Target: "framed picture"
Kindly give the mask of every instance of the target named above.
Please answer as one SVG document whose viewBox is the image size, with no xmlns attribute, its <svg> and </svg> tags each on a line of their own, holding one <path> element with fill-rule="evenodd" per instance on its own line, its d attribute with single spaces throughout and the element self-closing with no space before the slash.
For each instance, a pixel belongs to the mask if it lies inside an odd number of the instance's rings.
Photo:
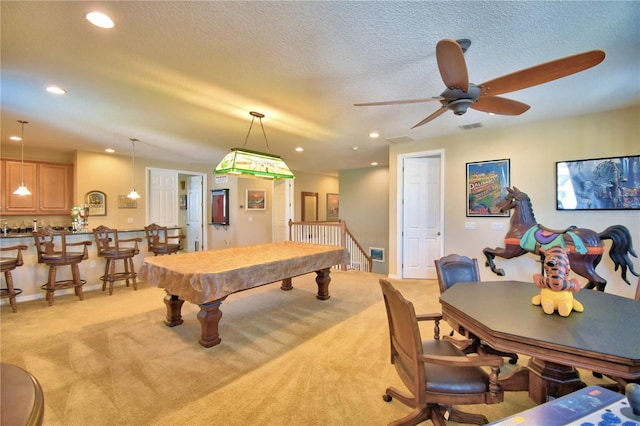
<svg viewBox="0 0 640 426">
<path fill-rule="evenodd" d="M 180 210 L 187 210 L 187 195 L 185 194 L 179 196 L 179 206 Z"/>
<path fill-rule="evenodd" d="M 245 206 L 246 210 L 266 210 L 266 190 L 261 190 L 247 189 L 246 192 Z"/>
<path fill-rule="evenodd" d="M 556 162 L 556 210 L 640 210 L 640 155 L 630 156 Z"/>
<path fill-rule="evenodd" d="M 500 212 L 495 206 L 507 193 L 505 188 L 510 186 L 510 159 L 503 159 L 501 160 L 495 160 L 479 162 L 471 162 L 466 164 L 467 206 L 467 211 L 466 216 L 471 217 L 487 216 L 490 217 L 509 216 L 509 212 Z"/>
<path fill-rule="evenodd" d="M 89 216 L 106 216 L 107 208 L 107 198 L 105 193 L 100 191 L 88 191 L 85 196 L 86 203 L 89 207 Z"/>
<path fill-rule="evenodd" d="M 373 262 L 385 262 L 385 249 L 383 248 L 371 247 L 369 249 L 371 258 Z"/>
<path fill-rule="evenodd" d="M 327 209 L 326 216 L 326 220 L 339 220 L 339 194 L 331 193 L 327 193 L 326 198 L 326 203 Z"/>
<path fill-rule="evenodd" d="M 129 198 L 125 195 L 118 195 L 118 208 L 137 208 L 137 199 L 131 199 Z"/>
</svg>

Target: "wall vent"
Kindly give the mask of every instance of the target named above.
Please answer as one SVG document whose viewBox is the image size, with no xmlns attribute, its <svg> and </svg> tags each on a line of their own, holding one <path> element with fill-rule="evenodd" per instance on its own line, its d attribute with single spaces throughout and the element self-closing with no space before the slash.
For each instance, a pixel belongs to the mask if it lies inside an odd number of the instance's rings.
<svg viewBox="0 0 640 426">
<path fill-rule="evenodd" d="M 397 137 L 388 138 L 385 140 L 391 144 L 397 144 L 409 142 L 413 142 L 415 140 L 408 136 L 399 136 Z"/>
<path fill-rule="evenodd" d="M 475 122 L 477 123 L 472 123 L 464 125 L 459 126 L 460 129 L 465 130 L 469 130 L 475 128 L 483 127 L 483 124 L 479 122 Z"/>
</svg>

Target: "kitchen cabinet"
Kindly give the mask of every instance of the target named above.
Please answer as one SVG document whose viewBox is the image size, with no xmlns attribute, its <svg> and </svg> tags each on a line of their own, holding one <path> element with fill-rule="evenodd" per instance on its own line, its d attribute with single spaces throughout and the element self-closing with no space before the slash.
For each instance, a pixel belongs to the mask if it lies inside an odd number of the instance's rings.
<svg viewBox="0 0 640 426">
<path fill-rule="evenodd" d="M 2 215 L 68 214 L 72 206 L 73 182 L 73 165 L 25 161 L 24 166 L 24 182 L 33 195 L 24 196 L 14 195 L 13 191 L 18 187 L 22 178 L 22 166 L 20 161 L 12 160 L 2 160 L 2 184 L 1 211 Z"/>
</svg>

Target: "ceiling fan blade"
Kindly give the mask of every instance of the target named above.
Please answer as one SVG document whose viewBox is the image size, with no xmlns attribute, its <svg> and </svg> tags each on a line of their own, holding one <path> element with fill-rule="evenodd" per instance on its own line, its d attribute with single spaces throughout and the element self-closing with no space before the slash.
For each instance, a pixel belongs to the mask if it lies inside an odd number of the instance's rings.
<svg viewBox="0 0 640 426">
<path fill-rule="evenodd" d="M 503 115 L 520 115 L 530 109 L 530 106 L 524 103 L 509 99 L 495 96 L 480 97 L 476 102 L 471 105 L 470 108 L 489 113 L 493 113 Z"/>
<path fill-rule="evenodd" d="M 442 100 L 443 98 L 438 96 L 438 97 L 425 98 L 405 100 L 387 101 L 378 102 L 364 103 L 357 103 L 353 106 L 371 106 L 392 105 L 405 104 L 418 103 L 434 101 Z"/>
<path fill-rule="evenodd" d="M 412 127 L 412 129 L 423 125 L 443 114 L 443 113 L 447 111 L 447 107 L 443 105 L 442 107 L 421 121 Z"/>
<path fill-rule="evenodd" d="M 439 70 L 443 81 L 449 89 L 457 88 L 466 92 L 468 91 L 469 83 L 468 73 L 462 49 L 458 43 L 454 40 L 448 39 L 443 39 L 438 42 L 436 48 L 436 56 Z"/>
<path fill-rule="evenodd" d="M 593 50 L 541 64 L 522 70 L 491 80 L 479 85 L 482 89 L 482 96 L 494 96 L 523 89 L 551 81 L 585 70 L 594 66 L 603 61 L 605 57 L 605 52 L 601 50 Z"/>
</svg>

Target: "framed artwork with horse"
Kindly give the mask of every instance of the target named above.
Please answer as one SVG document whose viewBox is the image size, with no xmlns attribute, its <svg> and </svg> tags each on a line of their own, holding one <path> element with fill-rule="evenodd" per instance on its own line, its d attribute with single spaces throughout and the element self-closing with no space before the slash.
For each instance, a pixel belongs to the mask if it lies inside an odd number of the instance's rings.
<svg viewBox="0 0 640 426">
<path fill-rule="evenodd" d="M 630 156 L 556 162 L 556 210 L 627 210 L 640 209 L 640 156 Z"/>
<path fill-rule="evenodd" d="M 620 268 L 622 279 L 628 284 L 627 272 L 639 277 L 629 256 L 638 257 L 633 248 L 631 235 L 629 229 L 622 225 L 613 225 L 600 232 L 589 229 L 572 226 L 562 229 L 552 229 L 537 223 L 529 196 L 515 187 L 506 188 L 508 194 L 497 203 L 496 207 L 503 211 L 513 210 L 507 233 L 504 239 L 504 247 L 482 249 L 486 259 L 486 265 L 499 276 L 504 276 L 504 270 L 496 266 L 494 261 L 496 257 L 511 259 L 529 253 L 537 254 L 544 260 L 543 251 L 550 247 L 560 246 L 567 250 L 572 271 L 588 280 L 584 287 L 590 289 L 594 287 L 603 292 L 608 281 L 596 273 L 595 268 L 600 262 L 606 249 L 604 240 L 612 240 L 608 255 L 613 260 L 616 272 Z"/>
</svg>

